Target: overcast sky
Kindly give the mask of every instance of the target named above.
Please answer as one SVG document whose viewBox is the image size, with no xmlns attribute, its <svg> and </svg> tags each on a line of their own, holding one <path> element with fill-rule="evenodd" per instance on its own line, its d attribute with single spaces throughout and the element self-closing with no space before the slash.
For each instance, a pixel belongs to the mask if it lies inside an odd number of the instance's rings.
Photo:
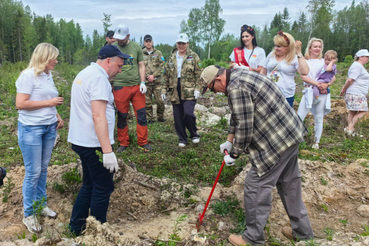
<svg viewBox="0 0 369 246">
<path fill-rule="evenodd" d="M 99 34 L 103 32 L 103 24 L 102 26 L 103 13 L 110 14 L 112 24 L 111 29 L 115 29 L 118 24 L 126 24 L 130 30 L 131 37 L 135 37 L 137 41 L 146 34 L 151 34 L 155 43 L 165 43 L 174 44 L 180 28 L 180 24 L 183 19 L 187 19 L 189 13 L 192 8 L 199 8 L 205 5 L 205 0 L 155 0 L 157 1 L 137 0 L 130 1 L 124 0 L 93 0 L 95 1 L 81 0 L 64 1 L 58 0 L 22 0 L 24 6 L 29 5 L 32 11 L 39 15 L 43 16 L 47 14 L 51 14 L 55 20 L 64 19 L 68 21 L 73 20 L 81 25 L 84 36 L 88 35 L 92 35 L 94 29 L 98 30 Z M 240 36 L 239 29 L 243 24 L 252 25 L 263 27 L 265 23 L 270 23 L 277 12 L 281 12 L 287 6 L 292 20 L 297 19 L 300 11 L 305 11 L 309 0 L 268 0 L 248 1 L 220 0 L 220 4 L 223 9 L 221 16 L 226 22 L 223 34 L 228 33 Z M 346 6 L 350 6 L 352 1 L 348 0 L 336 0 L 335 10 L 341 10 Z"/>
</svg>

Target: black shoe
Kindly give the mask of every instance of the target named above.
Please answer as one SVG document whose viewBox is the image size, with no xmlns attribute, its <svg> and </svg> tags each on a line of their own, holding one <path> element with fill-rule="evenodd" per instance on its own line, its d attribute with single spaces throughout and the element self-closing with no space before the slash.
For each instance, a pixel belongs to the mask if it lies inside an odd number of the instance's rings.
<svg viewBox="0 0 369 246">
<path fill-rule="evenodd" d="M 155 122 L 153 120 L 149 120 L 148 123 L 149 124 L 153 124 Z"/>
<path fill-rule="evenodd" d="M 166 122 L 167 120 L 163 118 L 158 119 L 159 122 Z"/>
<path fill-rule="evenodd" d="M 145 152 L 148 152 L 152 151 L 152 147 L 148 144 L 146 144 L 144 145 L 139 147 Z"/>
<path fill-rule="evenodd" d="M 128 147 L 129 146 L 125 146 L 121 145 L 116 151 L 118 153 L 125 151 Z"/>
</svg>

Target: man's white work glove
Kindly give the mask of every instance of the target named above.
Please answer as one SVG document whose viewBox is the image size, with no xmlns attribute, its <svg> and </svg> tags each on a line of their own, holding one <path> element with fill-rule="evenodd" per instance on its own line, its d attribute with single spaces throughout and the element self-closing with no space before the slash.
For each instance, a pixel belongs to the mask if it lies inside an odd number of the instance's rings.
<svg viewBox="0 0 369 246">
<path fill-rule="evenodd" d="M 164 102 L 166 98 L 166 95 L 165 94 L 161 94 L 161 97 Z"/>
<path fill-rule="evenodd" d="M 220 145 L 220 152 L 225 155 L 225 150 L 227 150 L 230 154 L 230 152 L 232 148 L 232 143 L 228 141 L 224 142 L 224 143 Z"/>
<path fill-rule="evenodd" d="M 110 173 L 117 172 L 119 168 L 118 165 L 117 159 L 114 153 L 115 152 L 110 152 L 112 153 L 103 154 L 103 165 L 106 169 L 110 171 Z"/>
<path fill-rule="evenodd" d="M 200 91 L 195 90 L 194 92 L 194 96 L 196 100 L 197 100 L 200 95 Z"/>
<path fill-rule="evenodd" d="M 231 157 L 229 156 L 231 155 L 225 155 L 224 158 L 225 163 L 227 166 L 231 166 L 235 165 L 235 162 L 237 160 Z"/>
<path fill-rule="evenodd" d="M 140 88 L 140 92 L 143 94 L 145 94 L 147 90 L 147 88 L 145 84 L 145 82 L 141 82 Z"/>
</svg>

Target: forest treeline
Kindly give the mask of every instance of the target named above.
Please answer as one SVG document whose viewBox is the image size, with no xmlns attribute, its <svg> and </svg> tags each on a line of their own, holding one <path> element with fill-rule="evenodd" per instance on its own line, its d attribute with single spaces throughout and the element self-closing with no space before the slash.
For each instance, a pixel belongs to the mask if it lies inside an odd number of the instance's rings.
<svg viewBox="0 0 369 246">
<path fill-rule="evenodd" d="M 110 16 L 104 12 L 100 31 L 96 30 L 90 35 L 83 36 L 83 32 L 80 25 L 72 20 L 68 22 L 64 19 L 56 20 L 49 14 L 45 16 L 40 16 L 33 12 L 29 6 L 24 6 L 21 1 L 9 0 L 0 0 L 0 63 L 29 60 L 33 50 L 39 42 L 50 42 L 60 50 L 59 60 L 71 64 L 81 64 L 85 65 L 96 60 L 96 55 L 104 42 L 104 33 L 111 27 Z M 262 27 L 255 26 L 258 44 L 268 53 L 273 47 L 273 37 L 280 30 L 291 33 L 295 38 L 302 41 L 305 46 L 310 36 L 324 39 L 325 50 L 332 49 L 337 51 L 341 60 L 347 55 L 353 55 L 358 49 L 369 48 L 369 5 L 368 0 L 364 0 L 358 3 L 354 1 L 350 5 L 339 11 L 334 11 L 335 0 L 310 0 L 305 11 L 300 11 L 298 19 L 293 21 L 287 7 L 281 12 L 275 14 L 273 20 Z M 221 35 L 212 34 L 212 39 L 208 42 L 209 35 L 202 38 L 206 40 L 197 40 L 189 45 L 199 54 L 201 59 L 210 57 L 216 61 L 226 62 L 233 48 L 240 45 L 239 36 L 228 34 L 226 30 L 219 29 Z M 156 47 L 161 50 L 167 59 L 175 44 L 157 44 Z M 183 29 L 183 24 L 194 23 L 191 18 L 197 17 L 190 12 L 188 20 L 182 22 L 179 31 Z M 218 0 L 206 0 L 204 12 L 209 1 L 219 5 L 217 11 L 222 12 Z M 246 19 L 239 22 L 240 27 L 244 24 L 248 24 Z M 188 33 L 190 37 L 197 35 L 194 33 Z M 186 28 L 187 33 L 194 30 Z M 192 12 L 201 11 L 192 8 Z M 197 19 L 200 26 L 202 19 Z M 137 42 L 142 43 L 142 37 Z"/>
</svg>

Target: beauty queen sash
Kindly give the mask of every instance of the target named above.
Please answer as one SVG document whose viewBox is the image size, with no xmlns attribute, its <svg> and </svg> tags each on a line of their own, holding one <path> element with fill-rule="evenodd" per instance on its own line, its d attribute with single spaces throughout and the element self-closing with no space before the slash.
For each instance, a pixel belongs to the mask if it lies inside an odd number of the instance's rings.
<svg viewBox="0 0 369 246">
<path fill-rule="evenodd" d="M 248 63 L 245 58 L 244 52 L 243 48 L 241 51 L 237 46 L 233 51 L 234 51 L 235 61 L 238 65 L 243 65 L 249 67 L 250 67 Z"/>
</svg>

